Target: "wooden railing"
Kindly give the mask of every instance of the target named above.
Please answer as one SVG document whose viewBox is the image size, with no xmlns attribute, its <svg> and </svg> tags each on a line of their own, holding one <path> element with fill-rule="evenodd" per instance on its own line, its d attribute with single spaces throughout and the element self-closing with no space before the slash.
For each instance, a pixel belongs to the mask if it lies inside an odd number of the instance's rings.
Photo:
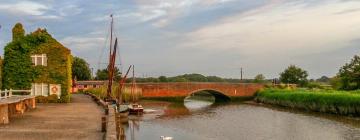
<svg viewBox="0 0 360 140">
<path fill-rule="evenodd" d="M 13 95 L 13 93 L 28 93 L 26 92 L 31 93 L 31 90 L 14 90 L 12 89 L 8 90 L 6 89 L 0 92 L 0 100 L 3 99 L 9 98 L 15 96 L 20 96 L 18 95 Z"/>
</svg>

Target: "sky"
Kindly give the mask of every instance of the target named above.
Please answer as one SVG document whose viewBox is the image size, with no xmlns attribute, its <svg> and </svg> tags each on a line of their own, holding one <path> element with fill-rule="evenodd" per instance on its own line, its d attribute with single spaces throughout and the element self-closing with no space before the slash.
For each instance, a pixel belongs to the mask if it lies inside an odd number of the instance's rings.
<svg viewBox="0 0 360 140">
<path fill-rule="evenodd" d="M 39 28 L 46 28 L 49 33 L 61 43 L 72 51 L 72 55 L 84 58 L 94 70 L 106 67 L 109 46 L 110 14 L 114 14 L 114 33 L 119 41 L 119 55 L 118 64 L 123 71 L 131 64 L 135 65 L 136 75 L 142 77 L 158 76 L 162 75 L 171 76 L 187 73 L 200 73 L 206 75 L 215 75 L 230 78 L 240 78 L 240 67 L 244 72 L 244 78 L 252 78 L 258 74 L 264 74 L 266 78 L 276 78 L 287 67 L 292 64 L 300 67 L 308 71 L 310 78 L 318 78 L 322 76 L 334 76 L 342 65 L 350 61 L 352 57 L 360 52 L 360 0 L 354 0 L 105 0 L 0 0 L 0 53 L 3 57 L 3 49 L 6 44 L 11 41 L 11 30 L 15 23 L 20 22 L 24 25 L 27 34 Z"/>
</svg>

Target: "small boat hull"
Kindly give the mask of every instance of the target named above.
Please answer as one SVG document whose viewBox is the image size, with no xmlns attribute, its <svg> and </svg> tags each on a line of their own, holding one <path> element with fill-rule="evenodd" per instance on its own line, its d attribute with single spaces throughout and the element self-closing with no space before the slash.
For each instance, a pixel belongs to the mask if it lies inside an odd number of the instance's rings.
<svg viewBox="0 0 360 140">
<path fill-rule="evenodd" d="M 145 109 L 141 106 L 143 105 L 137 104 L 131 104 L 127 107 L 129 107 L 129 113 L 134 115 L 138 115 L 143 114 L 144 110 Z"/>
<path fill-rule="evenodd" d="M 131 114 L 143 114 L 144 110 L 142 109 L 130 109 L 129 112 Z"/>
</svg>

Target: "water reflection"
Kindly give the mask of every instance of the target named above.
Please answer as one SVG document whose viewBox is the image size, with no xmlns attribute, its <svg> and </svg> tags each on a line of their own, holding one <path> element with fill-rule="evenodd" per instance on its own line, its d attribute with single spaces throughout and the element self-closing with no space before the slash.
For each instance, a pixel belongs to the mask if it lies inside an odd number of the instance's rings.
<svg viewBox="0 0 360 140">
<path fill-rule="evenodd" d="M 212 102 L 201 100 L 190 99 L 185 99 L 184 104 L 174 104 L 166 102 L 145 101 L 141 104 L 147 109 L 157 110 L 142 116 L 130 116 L 125 128 L 125 132 L 128 140 L 159 140 L 161 136 L 169 136 L 174 137 L 174 140 L 236 140 L 261 140 L 259 139 L 279 140 L 286 139 L 301 140 L 305 139 L 310 140 L 355 140 L 360 139 L 360 120 L 352 118 L 331 115 L 320 115 L 295 111 L 290 111 L 285 109 L 243 104 L 214 105 Z M 342 122 L 346 118 L 346 123 Z"/>
<path fill-rule="evenodd" d="M 193 112 L 200 111 L 204 111 L 208 109 L 214 104 L 215 100 L 215 99 L 212 95 L 207 93 L 202 93 L 204 94 L 197 94 L 190 96 L 186 98 L 185 98 L 184 102 L 184 106 L 188 109 Z"/>
</svg>

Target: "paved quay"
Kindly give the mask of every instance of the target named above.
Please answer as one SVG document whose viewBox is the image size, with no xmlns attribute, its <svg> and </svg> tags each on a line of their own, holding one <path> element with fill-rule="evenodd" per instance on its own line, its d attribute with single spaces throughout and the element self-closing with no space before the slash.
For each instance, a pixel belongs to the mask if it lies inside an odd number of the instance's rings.
<svg viewBox="0 0 360 140">
<path fill-rule="evenodd" d="M 29 111 L 24 114 L 11 117 L 11 123 L 6 125 L 0 125 L 0 139 L 3 140 L 99 140 L 103 139 L 104 133 L 101 132 L 101 116 L 104 114 L 102 108 L 92 101 L 90 97 L 85 95 L 79 94 L 73 94 L 72 97 L 71 103 L 65 104 L 37 104 L 36 109 Z"/>
</svg>

